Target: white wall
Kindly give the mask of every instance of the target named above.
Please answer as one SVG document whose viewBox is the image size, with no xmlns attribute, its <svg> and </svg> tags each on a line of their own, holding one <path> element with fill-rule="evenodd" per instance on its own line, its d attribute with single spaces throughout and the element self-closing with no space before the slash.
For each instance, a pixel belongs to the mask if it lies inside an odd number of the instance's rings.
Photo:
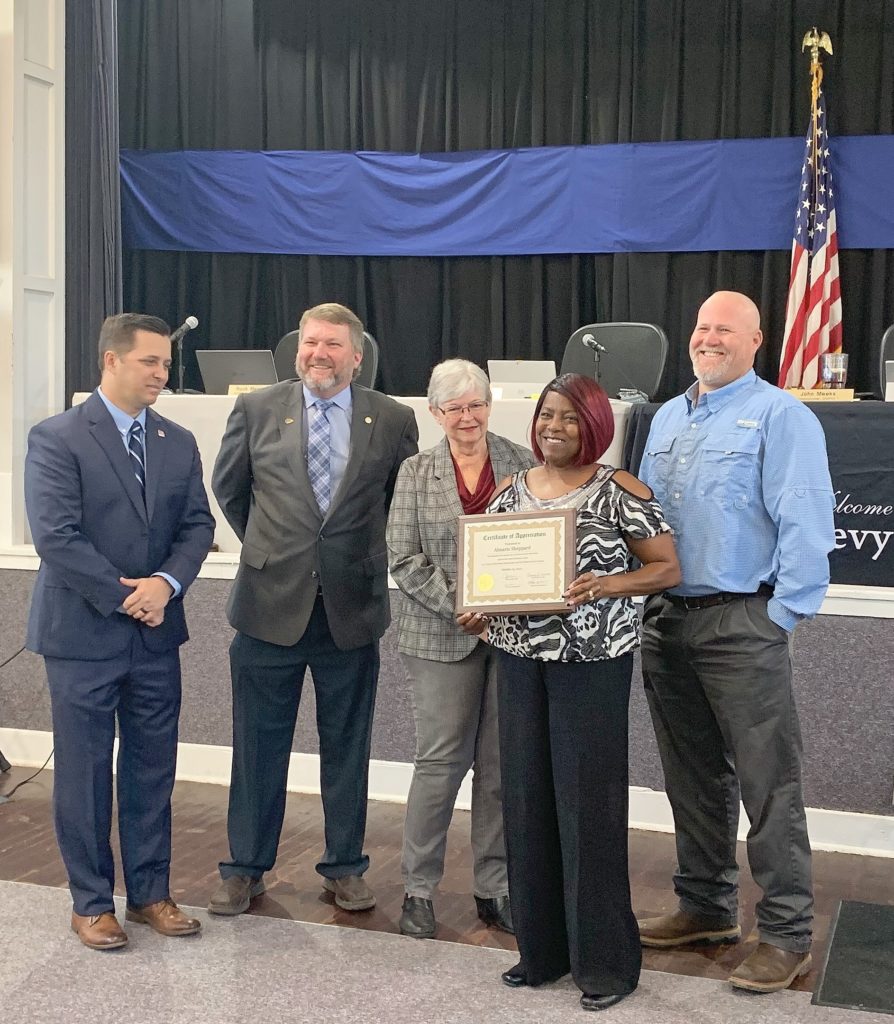
<svg viewBox="0 0 894 1024">
<path fill-rule="evenodd" d="M 0 0 L 0 550 L 13 551 L 28 541 L 21 482 L 27 432 L 33 424 L 64 406 L 64 0 Z"/>
</svg>

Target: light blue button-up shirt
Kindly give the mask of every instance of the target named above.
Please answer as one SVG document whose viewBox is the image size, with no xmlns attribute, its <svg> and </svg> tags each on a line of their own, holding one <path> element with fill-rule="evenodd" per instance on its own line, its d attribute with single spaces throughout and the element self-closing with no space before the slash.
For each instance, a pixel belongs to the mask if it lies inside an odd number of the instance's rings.
<svg viewBox="0 0 894 1024">
<path fill-rule="evenodd" d="M 350 385 L 328 400 L 333 403 L 327 414 L 330 426 L 330 496 L 334 499 L 344 476 L 350 452 L 350 437 L 352 410 L 352 393 Z M 309 416 L 316 416 L 318 411 L 312 408 L 320 399 L 302 385 L 304 397 L 304 427 L 305 449 L 304 456 L 306 461 L 306 439 L 308 435 Z"/>
<path fill-rule="evenodd" d="M 129 433 L 134 422 L 138 422 L 143 429 L 143 436 L 146 437 L 146 408 L 141 409 L 138 415 L 134 418 L 111 402 L 98 386 L 97 394 L 109 412 L 122 438 L 124 447 L 130 460 Z M 159 576 L 167 581 L 173 589 L 173 597 L 177 597 L 180 593 L 182 588 L 178 581 L 169 574 L 164 572 L 156 572 L 151 575 Z M 144 441 L 144 470 L 148 476 L 149 471 L 148 462 L 148 446 Z"/>
<path fill-rule="evenodd" d="M 752 593 L 764 582 L 775 587 L 767 609 L 772 620 L 790 632 L 801 618 L 813 617 L 820 608 L 829 582 L 828 554 L 834 547 L 834 500 L 823 431 L 816 417 L 800 401 L 757 377 L 752 369 L 736 381 L 698 397 L 698 384 L 663 406 L 653 420 L 639 476 L 656 494 L 674 531 L 683 579 L 673 593 L 692 596 L 722 591 Z"/>
</svg>

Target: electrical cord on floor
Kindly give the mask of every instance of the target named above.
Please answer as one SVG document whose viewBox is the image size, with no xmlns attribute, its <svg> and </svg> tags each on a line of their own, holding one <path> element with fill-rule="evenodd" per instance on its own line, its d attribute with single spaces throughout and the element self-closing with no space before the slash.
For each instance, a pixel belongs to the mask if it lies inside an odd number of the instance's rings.
<svg viewBox="0 0 894 1024">
<path fill-rule="evenodd" d="M 35 779 L 46 767 L 49 761 L 53 757 L 54 747 L 50 752 L 42 766 L 30 776 L 16 784 L 9 793 L 4 794 L 0 794 L 0 804 L 10 801 L 18 789 Z"/>
<path fill-rule="evenodd" d="M 25 646 L 23 645 L 13 654 L 4 660 L 0 665 L 0 669 L 4 668 L 7 665 L 11 662 L 17 657 L 24 652 Z"/>
<path fill-rule="evenodd" d="M 37 771 L 27 778 L 16 784 L 9 793 L 0 794 L 0 804 L 9 802 L 18 789 L 35 779 L 46 767 L 53 755 L 54 747 L 50 752 L 42 766 Z M 0 669 L 3 668 L 25 651 L 24 645 L 0 664 Z M 9 770 L 11 766 L 0 751 L 0 771 L 5 772 Z"/>
</svg>

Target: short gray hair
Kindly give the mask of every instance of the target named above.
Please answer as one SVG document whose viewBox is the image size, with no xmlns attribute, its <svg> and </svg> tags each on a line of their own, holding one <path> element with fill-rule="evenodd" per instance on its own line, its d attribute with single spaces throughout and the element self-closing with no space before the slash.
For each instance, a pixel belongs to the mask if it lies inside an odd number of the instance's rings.
<svg viewBox="0 0 894 1024">
<path fill-rule="evenodd" d="M 471 390 L 477 391 L 483 400 L 490 404 L 492 400 L 490 383 L 486 374 L 479 366 L 465 359 L 454 358 L 443 361 L 434 367 L 429 382 L 427 395 L 429 407 L 440 409 L 444 403 L 460 397 Z"/>
</svg>

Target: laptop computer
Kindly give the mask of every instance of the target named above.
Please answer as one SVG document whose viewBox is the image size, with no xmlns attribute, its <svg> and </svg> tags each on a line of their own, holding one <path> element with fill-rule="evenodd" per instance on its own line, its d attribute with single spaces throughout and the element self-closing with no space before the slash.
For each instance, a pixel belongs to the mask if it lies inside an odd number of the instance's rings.
<svg viewBox="0 0 894 1024">
<path fill-rule="evenodd" d="M 278 381 L 272 351 L 265 349 L 238 350 L 234 349 L 218 350 L 204 350 L 198 349 L 196 355 L 206 394 L 227 394 L 230 384 L 272 384 Z"/>
<path fill-rule="evenodd" d="M 488 360 L 488 372 L 495 399 L 513 399 L 538 397 L 544 386 L 556 377 L 555 361 L 550 360 Z"/>
</svg>

